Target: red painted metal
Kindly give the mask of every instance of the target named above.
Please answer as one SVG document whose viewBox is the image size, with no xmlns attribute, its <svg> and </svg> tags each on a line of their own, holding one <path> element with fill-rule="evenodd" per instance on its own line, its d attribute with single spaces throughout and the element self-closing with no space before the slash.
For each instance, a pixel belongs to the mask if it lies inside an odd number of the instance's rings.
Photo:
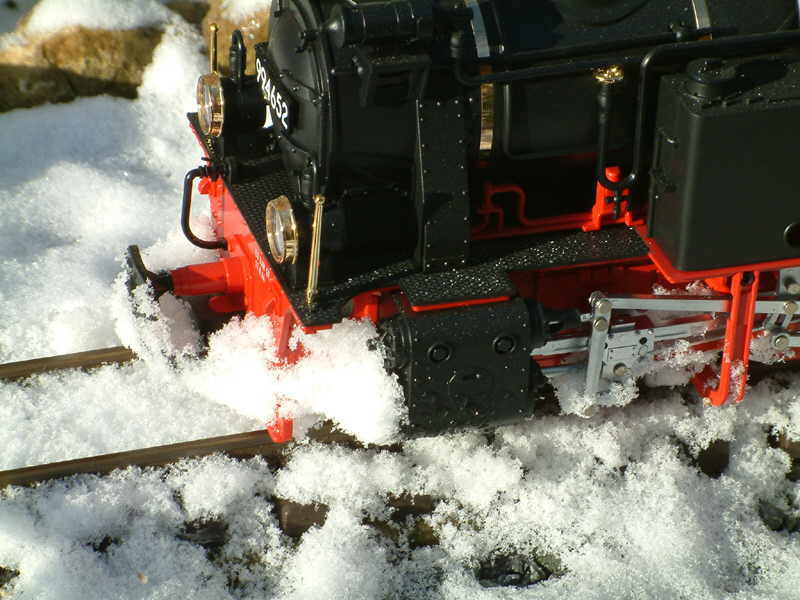
<svg viewBox="0 0 800 600">
<path fill-rule="evenodd" d="M 266 425 L 266 429 L 272 441 L 276 443 L 284 443 L 290 441 L 293 437 L 293 419 L 281 417 L 277 409 L 274 419 Z"/>
<path fill-rule="evenodd" d="M 786 268 L 800 267 L 800 258 L 789 259 L 706 270 L 692 271 L 683 271 L 674 266 L 658 243 L 647 235 L 647 228 L 642 225 L 636 225 L 637 232 L 648 248 L 650 258 L 665 278 L 671 283 L 686 283 L 701 280 L 711 280 L 729 277 L 742 272 L 761 272 L 776 271 Z"/>
<path fill-rule="evenodd" d="M 228 240 L 228 248 L 217 262 L 187 266 L 172 272 L 176 295 L 219 294 L 209 301 L 212 308 L 220 312 L 246 311 L 257 316 L 270 315 L 274 326 L 278 362 L 285 365 L 295 363 L 303 354 L 302 347 L 289 349 L 291 334 L 300 321 L 222 180 L 212 181 L 205 179 L 200 182 L 199 191 L 210 196 L 212 218 L 216 235 Z M 651 290 L 655 283 L 683 283 L 703 278 L 718 291 L 728 291 L 728 269 L 699 272 L 681 272 L 672 267 L 654 243 L 643 237 L 650 250 L 650 260 L 641 259 L 510 274 L 522 296 L 536 299 L 552 308 L 584 307 L 590 292 L 600 289 L 613 293 L 639 293 Z M 731 314 L 724 344 L 722 366 L 718 385 L 712 389 L 712 374 L 706 373 L 698 378 L 698 383 L 714 405 L 724 404 L 727 400 L 740 401 L 744 392 L 754 316 L 753 312 L 760 276 L 757 271 L 749 286 L 742 283 L 742 268 L 738 267 L 739 272 L 733 276 Z M 620 221 L 609 219 L 610 208 L 605 201 L 609 191 L 598 187 L 593 212 L 541 220 L 524 219 L 525 193 L 519 186 L 487 186 L 487 197 L 500 193 L 511 193 L 517 196 L 516 217 L 528 233 L 556 228 L 577 227 L 589 230 Z M 395 313 L 398 309 L 389 297 L 398 290 L 394 287 L 366 292 L 353 297 L 351 316 L 376 322 Z M 280 443 L 292 438 L 293 421 L 278 412 L 266 427 L 272 439 Z M 422 306 L 411 306 L 412 310 L 418 312 L 505 301 L 510 298 L 504 297 Z M 501 229 L 505 227 L 504 216 L 487 205 L 483 207 L 488 218 L 481 229 L 486 230 L 492 218 Z M 518 228 L 505 228 L 501 235 L 519 235 Z M 542 366 L 562 363 L 540 356 Z M 783 261 L 776 266 L 796 266 L 800 261 Z M 307 332 L 319 331 L 327 326 L 303 328 Z M 629 212 L 623 212 L 622 221 L 632 218 Z"/>
<path fill-rule="evenodd" d="M 380 291 L 370 291 L 358 295 L 353 298 L 353 307 L 351 315 L 353 319 L 368 319 L 374 323 L 378 322 L 379 316 L 381 293 Z"/>
<path fill-rule="evenodd" d="M 208 307 L 216 313 L 225 314 L 239 312 L 244 312 L 246 308 L 243 297 L 240 293 L 235 295 L 220 295 L 209 298 L 208 303 Z"/>
<path fill-rule="evenodd" d="M 618 217 L 614 218 L 614 204 L 608 200 L 613 198 L 614 193 L 598 182 L 596 185 L 595 202 L 591 211 L 589 220 L 582 224 L 581 229 L 586 232 L 599 230 L 606 225 L 623 224 L 630 226 L 638 222 L 630 210 L 628 201 L 623 200 L 620 204 Z M 619 167 L 607 167 L 605 171 L 606 178 L 613 183 L 621 180 L 621 172 Z M 622 192 L 622 197 L 628 197 L 631 193 L 627 189 Z"/>
<path fill-rule="evenodd" d="M 717 385 L 712 387 L 708 368 L 699 376 L 695 384 L 703 396 L 709 398 L 712 405 L 721 406 L 729 401 L 740 402 L 744 397 L 748 373 L 750 347 L 753 336 L 753 327 L 755 319 L 754 311 L 758 293 L 760 274 L 756 272 L 742 272 L 732 276 L 731 289 L 732 297 Z"/>
<path fill-rule="evenodd" d="M 699 394 L 708 399 L 712 405 L 719 406 L 731 401 L 740 402 L 744 397 L 749 368 L 750 345 L 753 338 L 753 326 L 755 321 L 754 308 L 761 282 L 769 289 L 775 289 L 776 273 L 780 269 L 800 266 L 800 259 L 791 259 L 697 271 L 684 271 L 676 268 L 656 241 L 647 236 L 646 227 L 638 226 L 636 230 L 649 249 L 649 257 L 660 273 L 669 283 L 676 284 L 702 280 L 714 291 L 732 295 L 731 308 L 726 331 L 719 374 L 710 366 L 693 378 L 693 383 Z M 753 279 L 751 283 L 742 282 L 745 274 L 752 274 Z"/>
<path fill-rule="evenodd" d="M 578 308 L 582 310 L 589 310 L 588 299 L 593 291 L 603 291 L 609 294 L 627 294 L 651 292 L 655 284 L 664 284 L 665 282 L 653 265 L 646 259 L 632 259 L 624 261 L 618 261 L 535 271 L 521 271 L 509 273 L 512 281 L 522 296 L 537 300 L 549 308 L 558 309 Z"/>
<path fill-rule="evenodd" d="M 534 219 L 526 218 L 527 195 L 523 188 L 517 185 L 496 185 L 486 181 L 484 185 L 484 197 L 481 207 L 475 212 L 482 217 L 482 222 L 472 228 L 472 238 L 476 240 L 485 240 L 580 228 L 583 223 L 589 218 L 590 213 L 581 213 Z M 495 203 L 494 197 L 501 194 L 511 194 L 515 199 L 514 218 L 520 225 L 510 226 L 506 224 L 506 214 L 504 208 Z"/>
<path fill-rule="evenodd" d="M 174 293 L 179 296 L 189 296 L 219 294 L 237 294 L 242 292 L 244 283 L 244 266 L 240 257 L 223 258 L 214 262 L 192 265 L 176 269 L 171 272 L 174 289 Z"/>
<path fill-rule="evenodd" d="M 374 324 L 394 316 L 400 311 L 392 297 L 400 290 L 396 285 L 372 290 L 359 294 L 352 299 L 352 309 L 350 312 L 350 318 L 361 320 L 368 319 Z"/>
<path fill-rule="evenodd" d="M 411 310 L 415 312 L 423 312 L 479 305 L 501 302 L 510 300 L 510 296 L 499 296 L 501 297 L 488 298 L 484 298 L 454 302 L 428 305 L 412 305 Z"/>
<path fill-rule="evenodd" d="M 277 363 L 283 365 L 293 364 L 303 355 L 303 347 L 289 348 L 289 342 L 293 330 L 300 322 L 282 288 L 222 179 L 212 180 L 205 178 L 199 182 L 198 191 L 209 195 L 213 225 L 218 239 L 224 237 L 228 244 L 227 251 L 222 251 L 218 261 L 184 267 L 171 272 L 176 295 L 183 296 L 218 294 L 210 299 L 209 306 L 214 310 L 221 313 L 245 311 L 256 316 L 268 315 L 271 319 L 275 338 Z M 274 419 L 267 425 L 267 429 L 274 442 L 285 442 L 292 438 L 292 420 L 281 415 L 278 410 Z M 308 333 L 330 327 L 326 325 L 318 327 L 302 327 Z"/>
<path fill-rule="evenodd" d="M 595 201 L 591 211 L 531 219 L 526 216 L 527 194 L 521 186 L 512 184 L 494 184 L 487 181 L 484 185 L 484 195 L 482 203 L 475 213 L 481 217 L 482 221 L 472 229 L 472 238 L 478 240 L 484 240 L 574 229 L 581 229 L 585 231 L 596 231 L 607 225 L 624 224 L 630 226 L 643 224 L 643 219 L 636 217 L 630 210 L 626 201 L 622 202 L 618 219 L 613 216 L 613 204 L 606 201 L 614 193 L 600 184 L 596 183 Z M 517 225 L 510 226 L 506 224 L 506 210 L 494 202 L 494 197 L 501 194 L 514 196 L 513 218 Z M 621 175 L 619 167 L 607 167 L 606 175 L 610 181 L 619 181 Z M 625 190 L 622 196 L 629 196 L 629 191 Z"/>
</svg>

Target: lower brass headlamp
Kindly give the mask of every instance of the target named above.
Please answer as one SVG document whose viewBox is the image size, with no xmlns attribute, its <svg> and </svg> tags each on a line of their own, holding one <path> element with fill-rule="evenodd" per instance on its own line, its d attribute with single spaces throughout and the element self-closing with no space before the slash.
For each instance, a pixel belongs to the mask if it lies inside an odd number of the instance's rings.
<svg viewBox="0 0 800 600">
<path fill-rule="evenodd" d="M 205 136 L 217 137 L 221 135 L 224 121 L 225 100 L 221 76 L 216 72 L 211 72 L 200 77 L 197 84 L 198 119 L 201 131 Z"/>
<path fill-rule="evenodd" d="M 297 258 L 299 246 L 299 237 L 297 224 L 290 201 L 284 194 L 275 198 L 268 203 L 266 209 L 266 225 L 267 239 L 271 255 L 277 263 L 294 263 Z"/>
</svg>

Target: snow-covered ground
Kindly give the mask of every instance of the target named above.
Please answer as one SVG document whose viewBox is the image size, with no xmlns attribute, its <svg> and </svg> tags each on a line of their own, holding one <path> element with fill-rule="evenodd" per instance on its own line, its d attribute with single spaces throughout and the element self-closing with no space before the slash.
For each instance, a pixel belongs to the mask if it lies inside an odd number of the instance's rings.
<svg viewBox="0 0 800 600">
<path fill-rule="evenodd" d="M 443 598 L 598 598 L 800 598 L 800 533 L 789 533 L 800 517 L 799 484 L 788 481 L 789 456 L 768 444 L 769 431 L 800 440 L 800 379 L 789 375 L 755 385 L 741 406 L 711 410 L 684 401 L 678 393 L 666 391 L 660 400 L 601 410 L 590 419 L 561 415 L 498 430 L 493 440 L 474 433 L 405 442 L 403 454 L 324 447 L 307 441 L 294 451 L 286 469 L 274 474 L 261 460 L 238 462 L 219 457 L 184 462 L 168 469 L 129 469 L 105 478 L 81 476 L 35 488 L 0 491 L 0 581 L 19 572 L 0 592 L 19 598 L 87 599 L 96 598 Z M 0 233 L 0 362 L 130 343 L 147 358 L 127 366 L 38 376 L 24 383 L 0 383 L 0 469 L 260 428 L 279 398 L 289 397 L 305 425 L 324 414 L 370 442 L 390 439 L 402 417 L 395 381 L 381 373 L 379 356 L 366 350 L 369 327 L 347 322 L 328 335 L 304 341 L 311 355 L 290 373 L 270 367 L 270 325 L 254 318 L 230 324 L 214 338 L 207 358 L 193 354 L 195 340 L 180 304 L 166 296 L 159 310 L 173 321 L 141 322 L 134 335 L 119 277 L 124 247 L 139 243 L 149 267 L 159 269 L 212 259 L 183 240 L 176 222 L 183 173 L 198 164 L 199 152 L 182 115 L 192 107 L 196 77 L 206 68 L 198 33 L 165 12 L 159 20 L 166 31 L 135 101 L 103 97 L 0 114 L 0 191 L 4 200 Z M 293 541 L 279 532 L 270 497 L 329 506 L 326 522 Z M 392 522 L 384 499 L 406 493 L 440 498 L 433 514 L 394 524 L 394 536 L 364 522 Z M 730 441 L 730 464 L 716 480 L 700 473 L 692 458 L 716 440 Z M 187 523 L 219 521 L 227 527 L 225 545 L 210 553 L 185 534 Z M 143 4 L 107 1 L 117 23 L 136 22 Z M 437 546 L 417 546 L 414 521 L 424 521 L 439 539 Z M 558 574 L 530 586 L 514 586 L 513 571 L 536 580 L 545 568 Z M 73 20 L 104 2 L 72 0 Z M 785 524 L 781 532 L 768 529 L 758 509 Z M 246 11 L 252 2 L 230 3 L 230 10 Z M 200 213 L 194 226 L 200 231 L 208 224 Z"/>
</svg>

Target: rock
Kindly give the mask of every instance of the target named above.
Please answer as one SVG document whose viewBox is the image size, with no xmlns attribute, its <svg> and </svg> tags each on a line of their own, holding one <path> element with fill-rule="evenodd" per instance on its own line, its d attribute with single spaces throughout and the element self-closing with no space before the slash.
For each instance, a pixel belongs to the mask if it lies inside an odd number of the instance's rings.
<svg viewBox="0 0 800 600">
<path fill-rule="evenodd" d="M 20 572 L 14 569 L 8 568 L 0 565 L 0 596 L 2 596 L 4 591 L 9 587 L 9 584 L 20 575 Z"/>
<path fill-rule="evenodd" d="M 786 473 L 786 478 L 793 482 L 797 482 L 800 481 L 800 459 L 793 458 L 790 470 Z"/>
<path fill-rule="evenodd" d="M 800 532 L 800 515 L 794 515 L 790 516 L 787 516 L 785 526 L 786 530 L 790 533 L 796 533 Z"/>
<path fill-rule="evenodd" d="M 529 558 L 517 555 L 494 554 L 481 563 L 477 571 L 476 576 L 481 586 L 486 587 L 526 587 L 544 580 L 551 576 L 551 572 Z"/>
<path fill-rule="evenodd" d="M 414 520 L 413 525 L 409 533 L 409 544 L 411 548 L 417 548 L 422 547 L 435 546 L 439 544 L 439 537 L 435 530 L 428 521 L 422 518 L 418 518 Z"/>
<path fill-rule="evenodd" d="M 528 565 L 528 572 L 527 576 L 531 584 L 540 582 L 545 580 L 552 576 L 560 576 L 560 574 L 555 574 L 548 571 L 544 568 L 535 562 Z"/>
<path fill-rule="evenodd" d="M 66 102 L 78 97 L 105 94 L 135 99 L 145 69 L 151 62 L 154 50 L 159 43 L 163 32 L 157 27 L 146 27 L 128 30 L 98 30 L 72 26 L 49 34 L 34 34 L 26 30 L 29 13 L 20 22 L 14 32 L 5 36 L 6 43 L 0 45 L 0 112 L 39 105 L 48 102 Z M 180 0 L 174 0 L 165 4 L 189 22 L 199 27 L 209 8 L 209 4 Z"/>
<path fill-rule="evenodd" d="M 71 27 L 46 36 L 26 37 L 26 44 L 10 46 L 0 50 L 0 111 L 34 106 L 47 102 L 66 102 L 78 97 L 105 94 L 134 98 L 145 68 L 151 61 L 154 50 L 161 38 L 162 32 L 154 28 L 119 31 L 90 30 L 82 27 Z"/>
<path fill-rule="evenodd" d="M 205 549 L 207 557 L 213 560 L 228 540 L 228 524 L 219 518 L 200 518 L 187 522 L 185 522 L 181 530 L 176 536 L 179 539 L 199 545 Z"/>
<path fill-rule="evenodd" d="M 786 519 L 785 513 L 769 502 L 763 500 L 759 502 L 758 512 L 765 525 L 772 531 L 779 531 L 783 529 Z"/>
<path fill-rule="evenodd" d="M 284 534 L 290 537 L 298 538 L 304 534 L 310 528 L 315 526 L 319 527 L 325 523 L 328 512 L 328 507 L 320 504 L 303 504 L 279 498 L 274 498 L 273 500 L 280 527 Z"/>
<path fill-rule="evenodd" d="M 62 72 L 76 96 L 90 96 L 104 93 L 131 98 L 136 97 L 136 90 L 141 83 L 144 69 L 150 64 L 154 50 L 161 39 L 162 31 L 154 28 L 145 28 L 123 31 L 105 31 L 76 28 L 61 32 L 43 41 L 41 48 L 46 62 Z"/>
<path fill-rule="evenodd" d="M 723 440 L 714 440 L 709 446 L 698 453 L 696 460 L 698 468 L 706 475 L 711 478 L 716 479 L 720 477 L 728 467 L 730 458 L 730 442 Z"/>
<path fill-rule="evenodd" d="M 120 541 L 117 539 L 107 535 L 98 541 L 89 542 L 89 546 L 96 552 L 103 554 L 107 553 L 109 549 L 113 546 L 119 545 Z"/>
<path fill-rule="evenodd" d="M 523 575 L 519 573 L 513 572 L 511 573 L 503 574 L 497 577 L 497 584 L 500 586 L 520 586 L 523 580 Z"/>
<path fill-rule="evenodd" d="M 688 463 L 710 478 L 717 479 L 725 472 L 729 465 L 730 457 L 730 442 L 723 440 L 714 440 L 707 447 L 702 449 L 695 455 L 693 455 L 688 445 L 677 438 L 673 438 L 672 441 L 678 448 L 680 453 Z"/>
<path fill-rule="evenodd" d="M 0 47 L 0 112 L 39 105 L 48 102 L 66 102 L 78 97 L 105 94 L 135 99 L 145 69 L 151 62 L 153 53 L 163 33 L 157 26 L 120 31 L 94 30 L 81 27 L 71 27 L 49 34 L 32 34 L 26 31 L 27 18 L 23 17 L 17 28 Z M 233 21 L 223 17 L 226 13 L 222 7 L 225 0 L 213 0 L 209 3 L 186 0 L 171 0 L 165 5 L 189 22 L 201 28 L 207 40 L 209 24 L 216 22 L 219 26 L 218 56 L 221 71 L 226 72 L 231 34 L 237 28 L 242 31 L 248 50 L 247 71 L 254 74 L 254 44 L 266 40 L 269 9 L 266 1 L 263 9 L 239 21 Z"/>
<path fill-rule="evenodd" d="M 198 2 L 190 0 L 174 0 L 164 3 L 168 8 L 182 17 L 188 22 L 194 25 L 200 30 L 204 19 L 209 9 L 209 5 L 204 2 Z"/>
<path fill-rule="evenodd" d="M 559 556 L 555 554 L 544 552 L 535 552 L 535 560 L 537 564 L 547 572 L 548 576 L 550 575 L 558 577 L 563 575 L 567 572 Z"/>
<path fill-rule="evenodd" d="M 779 447 L 785 451 L 790 456 L 795 459 L 800 459 L 800 440 L 791 440 L 788 436 L 784 434 L 780 434 L 778 441 Z"/>
<path fill-rule="evenodd" d="M 225 17 L 226 13 L 223 9 L 224 0 L 211 0 L 209 7 L 202 24 L 204 38 L 209 39 L 209 28 L 212 23 L 216 23 L 219 27 L 218 34 L 218 62 L 221 73 L 228 73 L 228 57 L 232 32 L 238 29 L 242 32 L 247 51 L 246 73 L 255 74 L 255 44 L 266 41 L 267 35 L 270 3 L 264 2 L 264 8 L 255 13 L 237 21 L 232 21 Z"/>
</svg>

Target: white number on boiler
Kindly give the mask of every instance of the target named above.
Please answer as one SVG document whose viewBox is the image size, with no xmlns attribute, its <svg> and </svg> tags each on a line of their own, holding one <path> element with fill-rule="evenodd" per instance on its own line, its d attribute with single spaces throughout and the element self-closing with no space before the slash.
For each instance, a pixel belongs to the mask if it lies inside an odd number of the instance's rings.
<svg viewBox="0 0 800 600">
<path fill-rule="evenodd" d="M 289 130 L 290 116 L 289 105 L 275 85 L 271 80 L 266 69 L 259 58 L 256 62 L 257 79 L 261 86 L 262 93 L 268 105 L 268 115 L 273 123 L 280 122 L 284 130 Z"/>
</svg>

